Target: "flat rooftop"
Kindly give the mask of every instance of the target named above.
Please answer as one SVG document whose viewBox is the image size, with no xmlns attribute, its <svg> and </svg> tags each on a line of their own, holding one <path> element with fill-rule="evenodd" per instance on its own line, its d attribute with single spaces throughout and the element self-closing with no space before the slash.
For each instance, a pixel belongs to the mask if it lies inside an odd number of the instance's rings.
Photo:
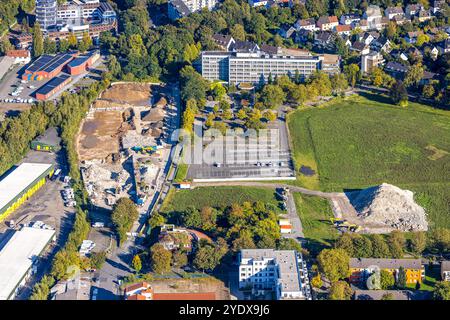
<svg viewBox="0 0 450 320">
<path fill-rule="evenodd" d="M 26 190 L 30 185 L 48 170 L 52 167 L 52 164 L 38 163 L 24 163 L 19 166 L 2 180 L 0 182 L 0 211 L 10 203 L 17 196 L 22 192 Z"/>
<path fill-rule="evenodd" d="M 55 77 L 50 80 L 36 91 L 36 94 L 41 94 L 46 95 L 51 92 L 60 85 L 67 81 L 71 77 L 65 74 L 60 74 L 59 76 Z"/>
<path fill-rule="evenodd" d="M 39 256 L 54 236 L 56 231 L 52 230 L 42 229 L 28 227 L 24 227 L 19 231 L 15 232 L 11 239 L 8 242 L 0 251 L 0 300 L 6 300 L 10 298 L 11 294 L 15 291 L 17 286 L 22 280 L 32 266 L 34 259 Z"/>
</svg>

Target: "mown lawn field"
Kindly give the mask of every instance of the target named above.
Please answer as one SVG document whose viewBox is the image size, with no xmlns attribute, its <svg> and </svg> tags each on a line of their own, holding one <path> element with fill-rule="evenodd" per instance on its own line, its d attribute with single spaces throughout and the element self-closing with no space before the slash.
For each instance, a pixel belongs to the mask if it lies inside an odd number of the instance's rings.
<svg viewBox="0 0 450 320">
<path fill-rule="evenodd" d="M 331 223 L 329 219 L 333 217 L 333 213 L 329 201 L 323 198 L 312 196 L 304 195 L 300 193 L 294 193 L 294 198 L 298 214 L 302 223 L 304 235 L 308 240 L 308 250 L 317 251 L 324 247 L 330 246 L 337 237 L 338 233 L 337 231 Z"/>
<path fill-rule="evenodd" d="M 417 201 L 426 208 L 432 226 L 450 227 L 450 112 L 435 109 L 411 102 L 408 107 L 404 108 L 389 104 L 387 100 L 379 96 L 365 95 L 336 100 L 322 107 L 295 111 L 288 116 L 288 124 L 294 150 L 293 155 L 297 169 L 303 165 L 311 167 L 317 173 L 310 178 L 298 173 L 298 184 L 311 188 L 332 191 L 363 188 L 386 182 L 414 191 Z"/>
<path fill-rule="evenodd" d="M 224 208 L 235 203 L 241 204 L 246 201 L 253 202 L 260 201 L 268 204 L 272 204 L 281 213 L 280 203 L 277 199 L 274 189 L 265 188 L 229 186 L 231 187 L 200 187 L 190 190 L 173 190 L 167 197 L 161 210 L 163 212 L 180 212 L 185 211 L 187 207 L 194 207 L 200 209 L 206 206 L 217 208 Z"/>
</svg>

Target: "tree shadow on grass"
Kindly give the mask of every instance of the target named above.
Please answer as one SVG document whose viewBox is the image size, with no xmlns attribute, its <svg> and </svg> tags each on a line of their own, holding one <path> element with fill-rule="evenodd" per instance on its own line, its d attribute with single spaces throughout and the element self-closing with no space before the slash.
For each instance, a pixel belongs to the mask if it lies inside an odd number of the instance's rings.
<svg viewBox="0 0 450 320">
<path fill-rule="evenodd" d="M 380 94 L 376 94 L 367 92 L 360 92 L 359 95 L 369 100 L 381 103 L 392 105 L 393 103 L 391 99 L 385 95 Z"/>
</svg>

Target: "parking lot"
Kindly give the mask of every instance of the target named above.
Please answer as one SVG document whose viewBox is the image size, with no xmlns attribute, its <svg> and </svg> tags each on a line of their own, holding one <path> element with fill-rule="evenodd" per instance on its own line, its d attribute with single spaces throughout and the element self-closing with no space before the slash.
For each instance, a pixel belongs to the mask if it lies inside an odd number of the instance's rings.
<svg viewBox="0 0 450 320">
<path fill-rule="evenodd" d="M 222 151 L 219 146 L 212 153 L 211 157 L 217 161 L 210 161 L 199 164 L 190 164 L 188 169 L 187 178 L 195 181 L 209 180 L 246 179 L 244 180 L 257 179 L 288 179 L 295 178 L 295 174 L 291 157 L 287 135 L 287 130 L 285 122 L 285 111 L 281 107 L 278 112 L 279 116 L 277 120 L 269 124 L 267 128 L 273 130 L 265 138 L 253 139 L 249 139 L 245 141 L 229 138 L 223 139 Z M 202 126 L 203 124 L 200 120 L 196 120 L 194 126 Z M 204 152 L 203 161 L 207 157 L 209 152 Z"/>
</svg>

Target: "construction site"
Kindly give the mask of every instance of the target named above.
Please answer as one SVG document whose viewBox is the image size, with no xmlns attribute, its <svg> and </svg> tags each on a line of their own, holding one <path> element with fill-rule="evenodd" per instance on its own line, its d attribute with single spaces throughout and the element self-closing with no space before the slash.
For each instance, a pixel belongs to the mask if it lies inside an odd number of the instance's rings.
<svg viewBox="0 0 450 320">
<path fill-rule="evenodd" d="M 92 204 L 99 208 L 110 209 L 120 197 L 128 197 L 134 200 L 138 205 L 143 205 L 147 199 L 151 199 L 161 183 L 171 148 L 169 138 L 173 129 L 173 119 L 177 117 L 177 107 L 171 104 L 165 87 L 157 85 L 138 83 L 115 83 L 99 97 L 92 105 L 85 120 L 81 126 L 77 141 L 77 149 L 81 165 L 82 176 Z"/>
</svg>

